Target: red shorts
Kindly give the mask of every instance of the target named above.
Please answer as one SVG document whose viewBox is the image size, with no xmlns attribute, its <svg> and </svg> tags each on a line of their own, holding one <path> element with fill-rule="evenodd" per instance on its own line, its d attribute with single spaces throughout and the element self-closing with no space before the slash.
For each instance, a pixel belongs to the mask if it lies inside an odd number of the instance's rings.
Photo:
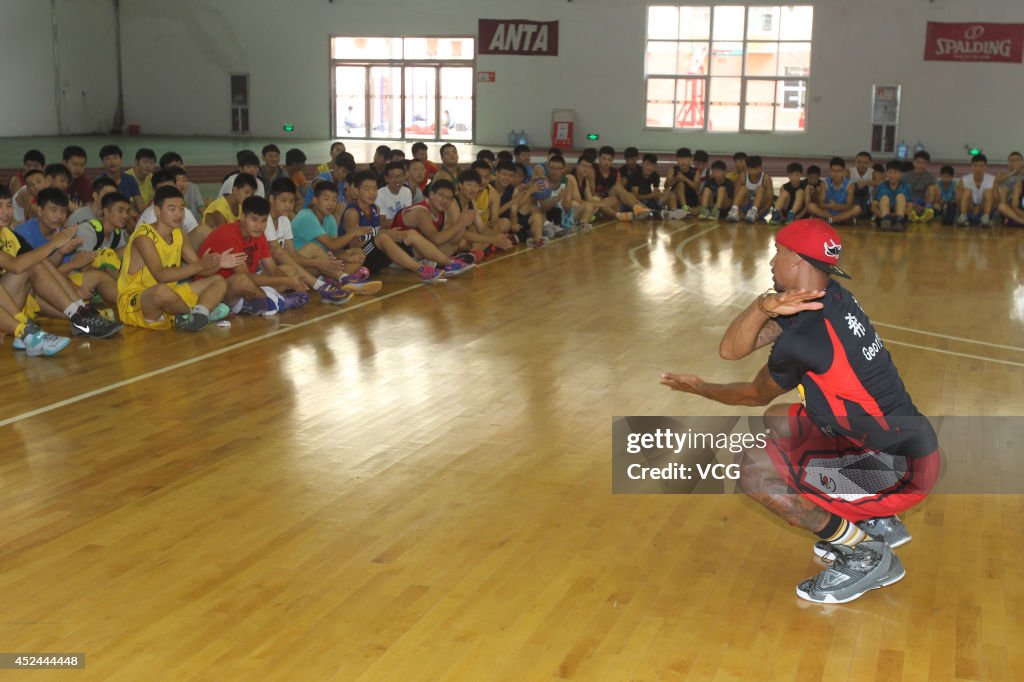
<svg viewBox="0 0 1024 682">
<path fill-rule="evenodd" d="M 898 514 L 918 504 L 927 496 L 937 481 L 941 464 L 941 454 L 938 449 L 924 457 L 913 458 L 889 455 L 842 436 L 831 436 L 824 433 L 813 423 L 802 404 L 795 403 L 789 409 L 790 437 L 769 439 L 766 449 L 776 469 L 790 488 L 827 510 L 851 522 Z"/>
</svg>

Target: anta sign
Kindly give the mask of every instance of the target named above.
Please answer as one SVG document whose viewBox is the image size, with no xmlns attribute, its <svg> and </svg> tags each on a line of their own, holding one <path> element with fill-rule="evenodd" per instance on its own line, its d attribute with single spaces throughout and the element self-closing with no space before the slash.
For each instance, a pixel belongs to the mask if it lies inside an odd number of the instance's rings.
<svg viewBox="0 0 1024 682">
<path fill-rule="evenodd" d="M 1021 63 L 1024 52 L 1024 24 L 992 23 L 950 23 L 928 22 L 924 60 L 941 61 L 995 62 Z"/>
<path fill-rule="evenodd" d="M 479 54 L 558 56 L 558 21 L 542 22 L 523 20 L 507 20 L 479 19 Z"/>
</svg>

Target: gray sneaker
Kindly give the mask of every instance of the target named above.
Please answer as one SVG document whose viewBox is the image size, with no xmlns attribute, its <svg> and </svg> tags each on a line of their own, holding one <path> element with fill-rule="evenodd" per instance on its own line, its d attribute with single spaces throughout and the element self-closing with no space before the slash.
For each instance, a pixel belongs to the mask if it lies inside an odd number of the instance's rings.
<svg viewBox="0 0 1024 682">
<path fill-rule="evenodd" d="M 881 540 L 891 548 L 899 547 L 909 542 L 912 538 L 907 528 L 897 516 L 891 516 L 868 519 L 857 523 L 857 526 L 874 540 Z M 834 545 L 824 541 L 819 541 L 814 544 L 814 554 L 827 563 L 835 561 Z"/>
<path fill-rule="evenodd" d="M 834 563 L 815 577 L 802 581 L 795 590 L 800 598 L 816 603 L 837 604 L 853 601 L 869 591 L 895 583 L 905 577 L 905 570 L 901 562 L 888 545 L 879 540 L 863 541 L 854 548 L 834 545 L 836 558 Z"/>
</svg>

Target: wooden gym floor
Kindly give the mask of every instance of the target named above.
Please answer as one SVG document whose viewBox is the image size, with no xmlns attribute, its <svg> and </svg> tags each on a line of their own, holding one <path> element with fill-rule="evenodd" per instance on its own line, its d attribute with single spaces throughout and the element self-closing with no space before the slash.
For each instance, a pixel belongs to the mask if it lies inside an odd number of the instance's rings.
<svg viewBox="0 0 1024 682">
<path fill-rule="evenodd" d="M 615 225 L 491 262 L 463 278 L 423 287 L 406 273 L 388 272 L 383 296 L 339 309 L 315 304 L 277 320 L 245 319 L 194 335 L 128 330 L 117 340 L 75 343 L 57 358 L 31 358 L 0 349 L 2 475 L 0 648 L 7 651 L 85 652 L 87 664 L 76 680 L 1018 680 L 1024 678 L 1023 495 L 935 495 L 905 516 L 915 541 L 898 551 L 909 571 L 906 580 L 844 606 L 823 607 L 798 601 L 793 585 L 817 572 L 809 537 L 774 519 L 740 495 L 611 495 L 611 422 L 613 415 L 715 415 L 760 413 L 708 403 L 659 386 L 658 371 L 691 371 L 716 380 L 748 380 L 765 360 L 765 353 L 734 364 L 717 359 L 718 338 L 738 309 L 768 285 L 772 230 L 762 226 L 660 222 Z M 845 229 L 844 265 L 856 278 L 850 286 L 881 332 L 919 408 L 931 415 L 1024 415 L 1024 233 L 914 226 L 906 235 Z M 65 679 L 64 672 L 37 673 L 38 679 Z"/>
</svg>

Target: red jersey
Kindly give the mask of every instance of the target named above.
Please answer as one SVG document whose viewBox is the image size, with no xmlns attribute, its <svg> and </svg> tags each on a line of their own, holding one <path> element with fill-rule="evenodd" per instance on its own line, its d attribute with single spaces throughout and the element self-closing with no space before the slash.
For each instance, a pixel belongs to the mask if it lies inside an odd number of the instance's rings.
<svg viewBox="0 0 1024 682">
<path fill-rule="evenodd" d="M 431 216 L 434 227 L 440 232 L 443 228 L 446 217 L 446 213 L 442 213 L 434 217 L 433 211 L 427 200 L 414 204 L 401 210 L 395 217 L 390 227 L 401 230 L 417 229 L 405 223 L 405 216 L 408 212 L 421 207 L 426 208 Z"/>
<path fill-rule="evenodd" d="M 423 181 L 419 184 L 420 190 L 425 191 L 435 173 L 441 169 L 439 165 L 429 160 L 424 162 L 426 174 Z"/>
<path fill-rule="evenodd" d="M 223 253 L 231 249 L 234 253 L 242 252 L 246 254 L 247 265 L 250 273 L 257 272 L 261 260 L 271 257 L 269 245 L 264 233 L 255 238 L 249 238 L 242 234 L 240 222 L 235 222 L 222 225 L 212 231 L 203 241 L 198 250 L 200 256 L 209 250 L 215 253 Z M 229 269 L 222 269 L 217 273 L 224 278 L 228 278 L 237 273 Z"/>
</svg>

